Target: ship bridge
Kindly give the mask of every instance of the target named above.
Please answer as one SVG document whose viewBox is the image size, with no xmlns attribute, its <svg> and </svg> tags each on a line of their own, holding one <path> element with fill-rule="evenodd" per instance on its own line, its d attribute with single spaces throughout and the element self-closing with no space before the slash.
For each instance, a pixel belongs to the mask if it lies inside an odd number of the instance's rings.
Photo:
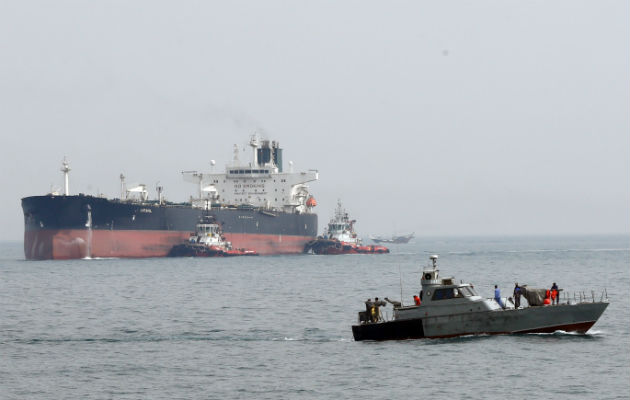
<svg viewBox="0 0 630 400">
<path fill-rule="evenodd" d="M 283 171 L 282 156 L 282 150 L 277 141 L 259 140 L 256 136 L 252 136 L 249 144 L 253 151 L 253 160 L 249 163 L 242 163 L 239 159 L 239 147 L 234 144 L 234 158 L 231 164 L 227 165 L 223 173 L 188 171 L 182 172 L 184 179 L 198 185 L 198 197 L 190 199 L 194 207 L 207 208 L 217 206 L 247 206 L 296 213 L 306 213 L 311 212 L 311 207 L 306 203 L 310 195 L 306 183 L 318 180 L 318 170 L 293 173 L 291 161 L 288 172 Z M 214 167 L 214 160 L 210 163 Z"/>
</svg>

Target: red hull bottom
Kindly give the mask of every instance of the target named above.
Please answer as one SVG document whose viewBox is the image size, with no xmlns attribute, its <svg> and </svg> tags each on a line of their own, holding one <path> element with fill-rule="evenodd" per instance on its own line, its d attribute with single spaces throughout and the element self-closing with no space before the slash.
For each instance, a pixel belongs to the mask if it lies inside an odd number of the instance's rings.
<svg viewBox="0 0 630 400">
<path fill-rule="evenodd" d="M 129 230 L 125 231 L 97 230 L 39 230 L 37 231 L 26 231 L 24 237 L 24 250 L 26 259 L 33 260 L 58 259 L 76 259 L 89 257 L 96 258 L 131 258 L 166 257 L 172 247 L 187 241 L 190 235 L 189 231 L 139 231 Z M 312 239 L 311 237 L 255 234 L 237 234 L 225 233 L 226 240 L 230 241 L 235 248 L 242 248 L 251 249 L 262 255 L 283 254 L 302 254 L 305 243 Z"/>
<path fill-rule="evenodd" d="M 331 245 L 318 247 L 314 249 L 315 254 L 326 255 L 353 254 L 384 254 L 389 253 L 389 249 L 383 246 L 374 245 L 370 246 L 359 246 L 355 244 L 342 242 Z"/>
<path fill-rule="evenodd" d="M 228 249 L 211 245 L 209 246 L 198 244 L 193 244 L 188 243 L 184 244 L 180 244 L 173 247 L 168 254 L 169 257 L 222 257 L 245 256 L 256 256 L 259 254 L 252 250 L 240 249 Z"/>
</svg>

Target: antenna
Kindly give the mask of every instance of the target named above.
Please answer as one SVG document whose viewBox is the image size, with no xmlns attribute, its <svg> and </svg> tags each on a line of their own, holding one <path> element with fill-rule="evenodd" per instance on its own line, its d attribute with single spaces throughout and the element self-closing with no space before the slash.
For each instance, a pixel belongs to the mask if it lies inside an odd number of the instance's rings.
<svg viewBox="0 0 630 400">
<path fill-rule="evenodd" d="M 233 155 L 234 153 L 233 160 L 234 166 L 238 166 L 240 162 L 239 161 L 239 148 L 237 144 L 234 144 L 234 148 Z"/>
<path fill-rule="evenodd" d="M 430 258 L 432 260 L 432 264 L 434 271 L 437 267 L 437 263 L 438 255 L 431 255 Z"/>
<path fill-rule="evenodd" d="M 402 281 L 401 268 L 399 264 L 399 270 L 400 288 L 400 297 L 401 307 L 403 304 L 403 296 Z"/>
</svg>

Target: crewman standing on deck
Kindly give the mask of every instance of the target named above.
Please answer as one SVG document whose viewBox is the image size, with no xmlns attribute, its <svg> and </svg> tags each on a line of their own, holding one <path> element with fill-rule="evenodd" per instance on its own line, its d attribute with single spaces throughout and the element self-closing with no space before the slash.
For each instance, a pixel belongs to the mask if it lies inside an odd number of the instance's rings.
<svg viewBox="0 0 630 400">
<path fill-rule="evenodd" d="M 365 300 L 366 311 L 368 318 L 371 318 L 372 311 L 374 304 L 371 298 L 369 298 L 366 302 Z"/>
<path fill-rule="evenodd" d="M 552 305 L 554 304 L 558 305 L 559 303 L 559 290 L 557 285 L 554 281 L 553 284 L 551 288 L 551 299 Z"/>
<path fill-rule="evenodd" d="M 386 306 L 386 302 L 381 300 L 380 301 L 378 297 L 375 297 L 375 300 L 373 304 L 372 322 L 378 322 L 381 318 L 380 310 L 380 306 Z"/>
<path fill-rule="evenodd" d="M 495 286 L 495 293 L 494 298 L 496 302 L 500 305 L 502 309 L 505 309 L 505 306 L 502 301 L 500 293 L 500 290 L 496 284 Z"/>
<path fill-rule="evenodd" d="M 522 291 L 518 283 L 515 283 L 514 294 L 513 292 L 515 308 L 518 309 L 520 306 L 520 299 L 522 292 Z"/>
</svg>

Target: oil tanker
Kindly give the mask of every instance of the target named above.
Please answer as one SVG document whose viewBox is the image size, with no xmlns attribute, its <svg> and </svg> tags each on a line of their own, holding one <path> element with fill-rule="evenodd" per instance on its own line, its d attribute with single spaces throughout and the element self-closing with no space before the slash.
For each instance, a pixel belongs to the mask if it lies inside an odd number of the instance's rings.
<svg viewBox="0 0 630 400">
<path fill-rule="evenodd" d="M 199 193 L 183 204 L 164 201 L 161 187 L 157 188 L 157 198 L 149 200 L 145 184 L 127 188 L 124 177 L 121 173 L 121 197 L 114 199 L 83 194 L 69 195 L 69 166 L 65 159 L 61 170 L 64 175 L 64 192 L 22 198 L 25 225 L 24 240 L 25 258 L 30 260 L 111 257 L 125 258 L 166 256 L 172 247 L 187 240 L 202 216 L 211 215 L 219 223 L 226 239 L 236 248 L 252 249 L 262 255 L 279 254 L 298 254 L 303 252 L 305 244 L 317 236 L 318 219 L 313 210 L 317 203 L 309 193 L 307 182 L 318 180 L 318 172 L 314 170 L 294 173 L 290 162 L 289 172 L 283 171 L 282 150 L 276 141 L 260 140 L 253 135 L 249 143 L 253 153 L 253 161 L 245 164 L 239 161 L 239 147 L 234 145 L 234 158 L 223 173 L 188 171 L 182 172 L 184 179 L 196 185 Z"/>
</svg>

